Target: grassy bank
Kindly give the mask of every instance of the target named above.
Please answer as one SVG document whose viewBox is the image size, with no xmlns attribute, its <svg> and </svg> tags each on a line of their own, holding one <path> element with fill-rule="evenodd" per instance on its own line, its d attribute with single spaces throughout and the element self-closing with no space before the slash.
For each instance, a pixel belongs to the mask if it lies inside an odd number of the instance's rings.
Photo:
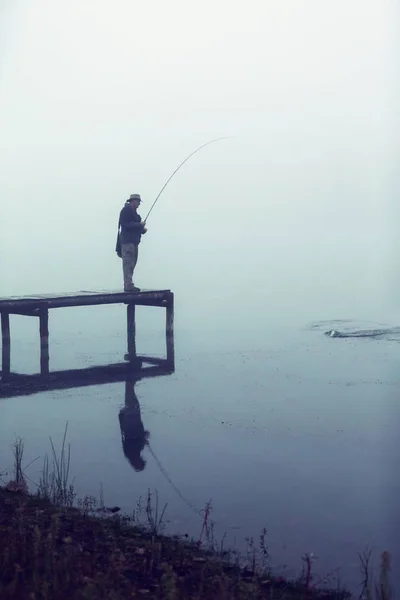
<svg viewBox="0 0 400 600">
<path fill-rule="evenodd" d="M 342 589 L 320 589 L 324 581 L 312 576 L 312 557 L 304 556 L 304 571 L 296 581 L 287 581 L 270 573 L 264 530 L 256 547 L 252 540 L 246 557 L 234 555 L 215 543 L 209 521 L 210 506 L 205 506 L 203 526 L 198 540 L 162 535 L 166 506 L 160 506 L 157 495 L 148 492 L 143 505 L 139 504 L 130 517 L 120 514 L 118 507 L 105 507 L 101 494 L 99 503 L 92 497 L 77 500 L 69 480 L 70 449 L 65 445 L 65 435 L 61 450 L 58 455 L 51 441 L 51 459 L 45 458 L 41 477 L 34 494 L 29 492 L 23 467 L 23 443 L 18 439 L 14 447 L 14 470 L 9 476 L 3 475 L 3 485 L 0 489 L 0 599 L 55 599 L 121 599 L 138 597 L 176 599 L 302 599 L 320 598 L 342 600 L 351 596 Z M 374 586 L 370 580 L 367 554 L 363 555 L 364 588 L 361 596 L 366 599 L 391 600 L 388 576 L 390 558 L 387 552 L 384 556 L 379 586 Z"/>
</svg>

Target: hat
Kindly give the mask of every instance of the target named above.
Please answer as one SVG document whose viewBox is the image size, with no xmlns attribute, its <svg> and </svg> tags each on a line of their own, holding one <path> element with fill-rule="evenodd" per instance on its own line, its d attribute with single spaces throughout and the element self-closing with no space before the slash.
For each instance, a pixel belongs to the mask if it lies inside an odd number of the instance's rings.
<svg viewBox="0 0 400 600">
<path fill-rule="evenodd" d="M 139 194 L 131 194 L 128 200 L 127 201 L 129 202 L 133 200 L 139 200 L 137 201 L 142 202 L 141 198 Z"/>
</svg>

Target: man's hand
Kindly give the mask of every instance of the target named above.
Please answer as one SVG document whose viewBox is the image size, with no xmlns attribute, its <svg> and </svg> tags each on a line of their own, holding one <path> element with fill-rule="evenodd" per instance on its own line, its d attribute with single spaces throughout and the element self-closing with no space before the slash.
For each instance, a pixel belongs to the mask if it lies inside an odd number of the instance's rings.
<svg viewBox="0 0 400 600">
<path fill-rule="evenodd" d="M 148 231 L 146 227 L 144 227 L 143 232 L 144 233 L 146 233 Z"/>
</svg>

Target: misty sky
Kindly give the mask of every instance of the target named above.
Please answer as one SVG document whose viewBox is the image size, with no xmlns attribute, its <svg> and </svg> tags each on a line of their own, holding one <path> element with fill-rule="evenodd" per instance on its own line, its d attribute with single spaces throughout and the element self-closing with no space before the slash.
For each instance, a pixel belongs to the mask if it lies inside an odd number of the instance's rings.
<svg viewBox="0 0 400 600">
<path fill-rule="evenodd" d="M 396 215 L 396 113 L 397 71 L 396 22 L 399 16 L 394 2 L 383 0 L 267 0 L 240 2 L 221 0 L 186 1 L 86 0 L 0 0 L 0 236 L 1 295 L 96 288 L 113 289 L 122 286 L 121 265 L 114 252 L 118 213 L 130 192 L 143 195 L 142 217 L 175 167 L 196 147 L 217 136 L 236 136 L 203 149 L 181 169 L 162 195 L 149 220 L 148 233 L 140 248 L 137 284 L 144 287 L 169 287 L 180 292 L 202 293 L 207 286 L 215 295 L 263 282 L 264 300 L 279 288 L 280 295 L 301 289 L 332 297 L 337 279 L 357 298 L 374 282 L 382 283 L 395 268 L 390 259 L 397 244 L 392 227 Z"/>
</svg>

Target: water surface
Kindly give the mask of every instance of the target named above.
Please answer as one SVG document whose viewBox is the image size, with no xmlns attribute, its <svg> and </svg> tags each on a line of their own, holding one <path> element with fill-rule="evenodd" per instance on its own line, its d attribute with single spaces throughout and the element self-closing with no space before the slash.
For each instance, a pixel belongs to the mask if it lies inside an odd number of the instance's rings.
<svg viewBox="0 0 400 600">
<path fill-rule="evenodd" d="M 322 575 L 340 567 L 342 580 L 354 587 L 360 582 L 357 554 L 370 544 L 378 554 L 383 549 L 392 550 L 397 561 L 399 520 L 397 506 L 400 484 L 396 475 L 399 456 L 398 434 L 400 423 L 400 410 L 398 401 L 400 345 L 395 329 L 386 336 L 334 339 L 323 334 L 328 330 L 364 331 L 382 328 L 381 322 L 318 320 L 305 322 L 267 323 L 262 327 L 252 318 L 233 327 L 202 327 L 192 322 L 183 323 L 177 312 L 175 338 L 175 372 L 169 375 L 142 379 L 133 384 L 122 381 L 0 400 L 0 462 L 8 468 L 12 465 L 11 445 L 17 434 L 25 440 L 25 464 L 49 451 L 49 436 L 60 444 L 66 421 L 72 450 L 71 468 L 77 493 L 98 495 L 102 484 L 106 501 L 130 512 L 140 496 L 157 489 L 161 503 L 167 502 L 168 531 L 199 536 L 202 522 L 199 512 L 211 499 L 217 537 L 227 533 L 226 544 L 245 550 L 248 535 L 258 539 L 261 529 L 266 526 L 272 564 L 291 576 L 299 572 L 303 553 L 313 551 L 317 556 L 316 570 Z M 65 312 L 55 315 L 51 345 L 51 366 L 52 370 L 120 362 L 125 349 L 124 313 L 118 306 L 92 309 L 75 309 L 72 330 Z M 37 371 L 36 330 L 30 321 L 14 317 L 13 368 L 31 373 Z M 163 356 L 164 347 L 162 310 L 138 309 L 137 352 Z M 132 399 L 137 399 L 140 417 L 126 417 L 133 427 L 142 426 L 148 433 L 150 447 L 123 449 L 121 423 Z M 26 469 L 31 481 L 38 481 L 41 459 Z"/>
</svg>

